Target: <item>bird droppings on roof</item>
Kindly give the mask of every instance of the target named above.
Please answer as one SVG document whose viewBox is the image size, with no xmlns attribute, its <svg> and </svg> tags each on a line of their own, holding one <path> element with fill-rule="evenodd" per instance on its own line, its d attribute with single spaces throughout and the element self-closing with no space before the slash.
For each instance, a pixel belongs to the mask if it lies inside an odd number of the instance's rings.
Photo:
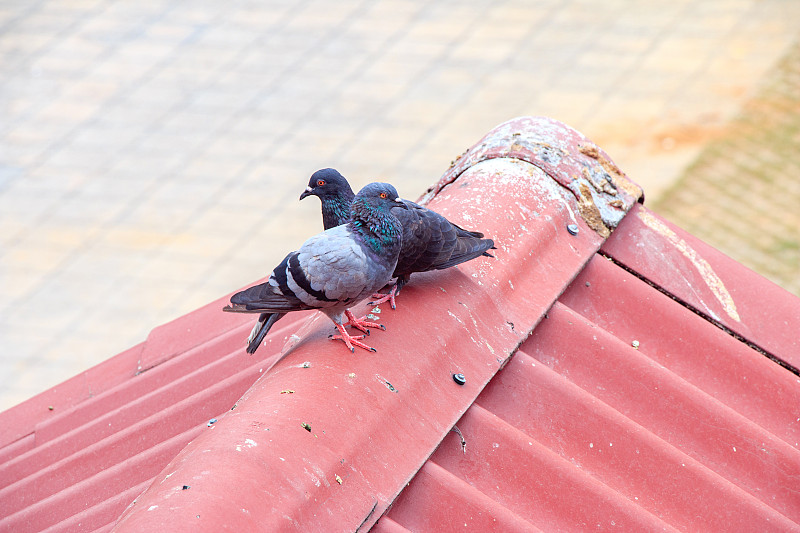
<svg viewBox="0 0 800 533">
<path fill-rule="evenodd" d="M 243 444 L 236 444 L 235 447 L 237 451 L 242 451 L 243 449 L 256 447 L 257 445 L 256 441 L 252 439 L 248 438 L 247 440 L 246 438 Z"/>
<path fill-rule="evenodd" d="M 385 386 L 388 390 L 392 392 L 397 393 L 399 392 L 390 382 L 378 374 L 376 374 L 375 377 L 377 381 Z"/>
</svg>

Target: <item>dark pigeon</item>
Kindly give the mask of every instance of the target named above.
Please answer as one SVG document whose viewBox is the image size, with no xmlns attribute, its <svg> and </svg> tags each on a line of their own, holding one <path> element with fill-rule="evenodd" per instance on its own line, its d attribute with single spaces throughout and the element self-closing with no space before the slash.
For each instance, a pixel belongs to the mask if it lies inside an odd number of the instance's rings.
<svg viewBox="0 0 800 533">
<path fill-rule="evenodd" d="M 332 338 L 342 339 L 352 352 L 356 346 L 372 351 L 376 350 L 359 341 L 365 336 L 350 336 L 344 326 L 351 325 L 368 335 L 367 327 L 384 327 L 378 324 L 354 317 L 349 308 L 364 300 L 391 280 L 401 246 L 402 227 L 391 209 L 396 206 L 406 209 L 393 186 L 383 183 L 373 183 L 366 186 L 355 196 L 351 207 L 352 217 L 347 224 L 334 227 L 310 238 L 296 251 L 288 254 L 273 271 L 268 281 L 234 294 L 231 298 L 231 305 L 222 309 L 229 312 L 260 313 L 259 319 L 248 339 L 248 353 L 255 352 L 269 329 L 287 312 L 314 309 L 319 309 L 333 321 L 340 333 Z"/>
<path fill-rule="evenodd" d="M 403 226 L 402 248 L 393 275 L 398 280 L 387 295 L 375 294 L 379 299 L 373 303 L 390 302 L 392 309 L 396 308 L 395 297 L 409 280 L 411 273 L 445 269 L 481 256 L 493 257 L 486 251 L 494 248 L 494 243 L 479 232 L 468 231 L 449 221 L 441 215 L 410 201 L 402 200 L 407 209 L 393 208 L 391 213 L 396 216 Z M 336 169 L 326 168 L 314 173 L 300 199 L 313 195 L 320 198 L 322 208 L 323 226 L 327 229 L 348 222 L 350 214 L 348 207 L 355 195 L 346 179 Z"/>
</svg>

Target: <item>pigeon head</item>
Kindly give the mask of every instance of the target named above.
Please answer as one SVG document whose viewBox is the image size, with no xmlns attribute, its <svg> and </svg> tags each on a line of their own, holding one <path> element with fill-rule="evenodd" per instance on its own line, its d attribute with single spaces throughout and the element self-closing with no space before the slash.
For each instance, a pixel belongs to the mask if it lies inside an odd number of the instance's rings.
<svg viewBox="0 0 800 533">
<path fill-rule="evenodd" d="M 355 197 L 351 205 L 351 227 L 370 248 L 376 253 L 382 253 L 387 249 L 394 250 L 394 254 L 399 252 L 402 235 L 402 226 L 398 219 L 390 212 L 393 207 L 408 208 L 398 196 L 396 189 L 388 183 L 371 183 L 362 188 Z"/>
<path fill-rule="evenodd" d="M 300 196 L 300 201 L 308 196 L 317 196 L 321 202 L 324 229 L 328 229 L 346 223 L 350 218 L 350 207 L 354 194 L 347 180 L 337 171 L 331 168 L 317 170 L 311 177 L 308 185 Z"/>
<path fill-rule="evenodd" d="M 332 168 L 326 168 L 314 172 L 311 176 L 307 187 L 300 196 L 300 200 L 312 195 L 317 196 L 323 200 L 330 198 L 336 198 L 340 197 L 347 201 L 348 205 L 352 201 L 354 194 L 347 180 L 336 170 Z"/>
<path fill-rule="evenodd" d="M 398 193 L 394 187 L 387 183 L 380 183 L 376 182 L 364 186 L 355 197 L 351 205 L 351 209 L 355 219 L 357 213 L 361 215 L 382 212 L 388 214 L 393 207 L 400 207 L 407 210 L 408 208 L 399 197 Z"/>
</svg>

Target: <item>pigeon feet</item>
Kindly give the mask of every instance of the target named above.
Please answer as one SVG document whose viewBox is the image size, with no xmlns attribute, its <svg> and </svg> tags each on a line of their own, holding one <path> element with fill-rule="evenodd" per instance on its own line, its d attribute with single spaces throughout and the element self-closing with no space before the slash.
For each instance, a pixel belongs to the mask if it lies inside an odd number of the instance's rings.
<svg viewBox="0 0 800 533">
<path fill-rule="evenodd" d="M 399 292 L 397 284 L 394 284 L 388 294 L 376 293 L 370 297 L 378 299 L 369 302 L 369 305 L 377 305 L 389 301 L 392 309 L 395 310 L 396 308 L 396 303 L 395 299 L 398 292 Z"/>
<path fill-rule="evenodd" d="M 371 322 L 366 320 L 366 316 L 359 318 L 355 318 L 351 311 L 347 310 L 346 309 L 345 314 L 348 320 L 348 321 L 343 324 L 345 326 L 350 325 L 368 335 L 369 335 L 369 330 L 365 329 L 369 327 L 378 328 L 384 330 L 386 329 L 384 325 L 375 322 Z"/>
<path fill-rule="evenodd" d="M 330 338 L 334 340 L 342 339 L 353 354 L 355 351 L 354 345 L 372 352 L 378 351 L 362 342 L 359 341 L 367 335 L 350 336 L 345 329 L 344 325 L 337 324 L 336 327 L 339 330 L 340 334 L 336 335 L 331 335 Z"/>
</svg>

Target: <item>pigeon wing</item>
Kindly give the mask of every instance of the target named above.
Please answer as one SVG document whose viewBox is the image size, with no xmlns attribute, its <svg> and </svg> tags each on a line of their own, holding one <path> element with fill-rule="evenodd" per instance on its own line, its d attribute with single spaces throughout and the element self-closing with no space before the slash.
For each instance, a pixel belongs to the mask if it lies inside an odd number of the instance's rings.
<svg viewBox="0 0 800 533">
<path fill-rule="evenodd" d="M 491 239 L 482 239 L 483 233 L 466 230 L 451 222 L 441 215 L 411 202 L 405 201 L 410 208 L 406 211 L 398 210 L 397 215 L 403 225 L 403 245 L 394 275 L 398 277 L 407 276 L 414 272 L 445 269 L 480 256 L 493 246 Z"/>
<path fill-rule="evenodd" d="M 298 252 L 297 260 L 289 263 L 290 280 L 289 285 L 300 300 L 318 307 L 328 307 L 341 304 L 350 304 L 364 298 L 381 275 L 381 265 L 373 258 L 369 258 L 355 237 L 345 225 L 332 228 L 308 240 Z"/>
<path fill-rule="evenodd" d="M 459 237 L 449 259 L 438 263 L 434 268 L 438 270 L 445 269 L 484 255 L 490 256 L 487 251 L 495 247 L 492 239 L 481 239 L 473 237 Z"/>
<path fill-rule="evenodd" d="M 296 251 L 287 256 L 274 270 L 268 281 L 248 288 L 235 294 L 231 298 L 231 305 L 222 309 L 229 312 L 266 313 L 282 313 L 293 311 L 305 310 L 315 308 L 300 300 L 288 286 L 287 280 L 288 264 L 291 258 L 297 255 Z"/>
</svg>

